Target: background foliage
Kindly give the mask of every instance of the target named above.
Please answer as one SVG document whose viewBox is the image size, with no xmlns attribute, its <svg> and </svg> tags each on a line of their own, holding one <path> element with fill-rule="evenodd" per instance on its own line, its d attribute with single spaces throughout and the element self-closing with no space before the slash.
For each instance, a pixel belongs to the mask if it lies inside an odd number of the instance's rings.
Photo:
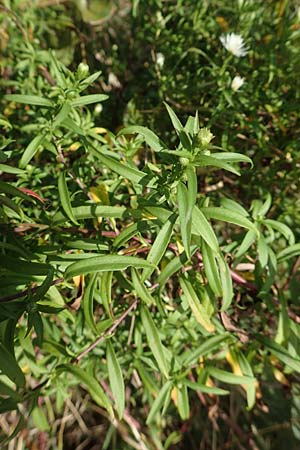
<svg viewBox="0 0 300 450">
<path fill-rule="evenodd" d="M 299 5 L 286 1 L 217 1 L 77 2 L 5 0 L 0 7 L 1 93 L 0 213 L 1 217 L 0 357 L 1 435 L 3 448 L 32 448 L 36 441 L 40 449 L 97 448 L 125 449 L 226 448 L 278 449 L 299 447 L 299 272 L 298 123 Z M 230 54 L 222 45 L 219 37 L 231 31 L 242 35 L 250 52 L 241 59 Z M 238 91 L 232 88 L 232 80 L 238 75 L 246 79 Z"/>
</svg>

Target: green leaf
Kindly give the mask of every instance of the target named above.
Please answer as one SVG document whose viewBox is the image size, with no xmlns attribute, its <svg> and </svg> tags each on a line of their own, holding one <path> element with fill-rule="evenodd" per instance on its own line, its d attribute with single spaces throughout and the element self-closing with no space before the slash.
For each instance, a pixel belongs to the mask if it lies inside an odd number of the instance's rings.
<svg viewBox="0 0 300 450">
<path fill-rule="evenodd" d="M 74 107 L 84 106 L 87 105 L 104 101 L 108 99 L 109 98 L 107 95 L 101 94 L 92 94 L 90 95 L 82 96 L 75 100 L 71 101 L 71 106 Z"/>
<path fill-rule="evenodd" d="M 160 285 L 160 289 L 162 289 L 167 280 L 171 278 L 173 274 L 179 271 L 184 265 L 188 260 L 187 256 L 184 252 L 182 254 L 171 259 L 168 263 L 162 270 L 157 279 L 157 281 Z M 197 245 L 193 245 L 191 248 L 191 255 L 192 255 L 197 251 L 198 247 Z"/>
<path fill-rule="evenodd" d="M 263 344 L 266 348 L 270 350 L 273 355 L 275 356 L 282 362 L 292 369 L 299 373 L 300 373 L 300 359 L 297 359 L 291 356 L 289 351 L 279 344 L 264 336 L 257 334 L 256 333 L 255 337 L 259 342 Z"/>
<path fill-rule="evenodd" d="M 45 98 L 38 96 L 30 95 L 10 94 L 4 96 L 4 99 L 10 101 L 18 103 L 22 103 L 24 104 L 41 106 L 52 107 L 53 103 L 49 100 Z"/>
<path fill-rule="evenodd" d="M 85 133 L 83 129 L 78 126 L 74 120 L 69 117 L 66 117 L 65 119 L 61 121 L 60 125 L 77 134 L 80 136 L 85 136 Z"/>
<path fill-rule="evenodd" d="M 113 315 L 111 305 L 112 300 L 111 295 L 112 280 L 113 276 L 113 271 L 106 271 L 108 272 L 103 272 L 101 278 L 100 291 L 100 295 L 102 303 L 106 312 L 110 318 L 113 318 Z"/>
<path fill-rule="evenodd" d="M 249 230 L 244 237 L 244 238 L 240 245 L 236 254 L 235 255 L 236 258 L 238 258 L 247 252 L 247 251 L 256 239 L 258 234 L 251 230 Z"/>
<path fill-rule="evenodd" d="M 65 372 L 69 372 L 81 382 L 85 385 L 89 393 L 95 402 L 100 406 L 105 408 L 113 419 L 114 417 L 113 410 L 109 400 L 103 390 L 99 383 L 97 382 L 95 377 L 91 375 L 85 370 L 77 366 L 69 364 L 64 364 L 57 367 L 57 371 L 60 373 Z"/>
<path fill-rule="evenodd" d="M 37 406 L 31 411 L 31 417 L 36 428 L 41 431 L 49 431 L 51 427 L 49 422 L 42 408 Z"/>
<path fill-rule="evenodd" d="M 64 211 L 67 216 L 75 225 L 79 225 L 74 216 L 71 204 L 70 197 L 66 180 L 66 173 L 64 172 L 60 172 L 58 178 L 58 189 L 61 205 Z"/>
<path fill-rule="evenodd" d="M 223 255 L 219 254 L 218 256 L 217 254 L 217 262 L 219 267 L 219 271 L 222 289 L 222 306 L 221 310 L 226 311 L 229 307 L 231 304 L 233 297 L 233 291 L 232 280 L 230 272 L 228 265 L 225 260 Z"/>
<path fill-rule="evenodd" d="M 165 353 L 159 336 L 158 331 L 149 312 L 147 308 L 142 305 L 140 310 L 142 323 L 147 337 L 148 344 L 151 350 L 160 370 L 165 377 L 168 378 L 168 371 L 169 371 L 167 362 L 165 358 Z"/>
<path fill-rule="evenodd" d="M 240 214 L 245 217 L 249 217 L 249 214 L 247 210 L 238 203 L 228 198 L 221 198 L 220 203 L 223 206 L 227 209 L 234 211 Z"/>
<path fill-rule="evenodd" d="M 251 167 L 253 167 L 253 163 L 251 159 L 245 155 L 239 153 L 231 152 L 221 152 L 219 153 L 213 153 L 213 157 L 219 160 L 227 162 L 234 162 L 232 163 L 241 162 L 246 162 L 251 164 Z"/>
<path fill-rule="evenodd" d="M 168 380 L 163 386 L 158 395 L 153 403 L 147 418 L 146 424 L 148 425 L 152 422 L 153 422 L 156 417 L 161 409 L 166 400 L 170 399 L 172 387 L 173 387 L 173 384 L 171 380 Z"/>
<path fill-rule="evenodd" d="M 258 240 L 258 251 L 259 261 L 262 268 L 266 267 L 269 257 L 269 248 L 263 236 L 260 236 Z"/>
<path fill-rule="evenodd" d="M 219 253 L 219 244 L 211 225 L 206 218 L 202 211 L 196 206 L 193 208 L 192 219 L 192 233 L 201 236 L 204 240 L 211 248 L 214 252 Z"/>
<path fill-rule="evenodd" d="M 177 186 L 177 198 L 179 214 L 180 228 L 183 243 L 185 251 L 189 260 L 191 257 L 190 247 L 191 243 L 192 215 L 192 207 L 190 207 L 189 193 L 186 187 L 183 183 L 179 182 Z"/>
<path fill-rule="evenodd" d="M 38 288 L 35 294 L 34 295 L 34 301 L 37 302 L 44 298 L 44 297 L 49 289 L 50 289 L 54 275 L 54 268 L 51 266 L 49 266 L 49 271 L 45 278 L 43 282 Z"/>
<path fill-rule="evenodd" d="M 131 256 L 113 255 L 100 255 L 102 256 L 91 257 L 74 263 L 69 266 L 66 270 L 64 275 L 65 279 L 71 278 L 78 275 L 96 272 L 102 272 L 120 270 L 124 270 L 128 267 L 145 268 L 152 268 L 152 265 L 147 261 L 140 258 Z"/>
<path fill-rule="evenodd" d="M 258 235 L 259 233 L 255 225 L 242 215 L 236 212 L 223 207 L 202 207 L 201 210 L 207 219 L 211 219 L 220 220 L 226 222 L 232 223 L 241 227 L 248 228 L 246 229 L 252 230 Z"/>
<path fill-rule="evenodd" d="M 27 200 L 31 202 L 34 202 L 34 199 L 21 191 L 17 188 L 11 185 L 10 184 L 0 180 L 0 192 L 4 193 L 5 194 L 10 195 L 15 197 L 19 197 L 25 200 Z"/>
<path fill-rule="evenodd" d="M 264 219 L 263 224 L 269 226 L 283 235 L 289 243 L 292 246 L 295 242 L 295 238 L 293 233 L 291 229 L 286 225 L 278 221 L 277 221 L 270 219 Z"/>
<path fill-rule="evenodd" d="M 25 377 L 16 360 L 12 353 L 11 354 L 1 342 L 0 344 L 0 368 L 1 372 L 5 375 L 19 387 L 25 387 Z"/>
<path fill-rule="evenodd" d="M 185 379 L 185 380 L 181 381 L 185 384 L 191 389 L 202 392 L 202 393 L 218 395 L 228 395 L 230 392 L 228 390 L 220 389 L 222 388 L 208 386 L 195 382 L 190 381 Z"/>
<path fill-rule="evenodd" d="M 183 290 L 185 296 L 192 311 L 194 316 L 199 324 L 208 332 L 215 332 L 215 327 L 211 321 L 204 306 L 201 304 L 199 299 L 194 289 L 189 281 L 183 278 L 180 278 L 180 285 Z"/>
<path fill-rule="evenodd" d="M 38 150 L 41 144 L 45 137 L 44 135 L 37 135 L 29 144 L 25 150 L 22 156 L 19 164 L 20 168 L 24 169 L 34 156 Z"/>
<path fill-rule="evenodd" d="M 0 164 L 0 172 L 2 172 L 14 174 L 18 175 L 19 174 L 24 174 L 25 172 L 25 171 L 16 167 L 11 166 L 4 164 Z"/>
<path fill-rule="evenodd" d="M 180 141 L 183 147 L 189 150 L 191 149 L 191 142 L 189 137 L 177 116 L 171 107 L 165 102 L 164 103 L 164 104 L 167 110 L 174 128 L 177 134 L 179 135 Z"/>
<path fill-rule="evenodd" d="M 96 157 L 106 166 L 114 172 L 135 183 L 140 183 L 143 178 L 148 177 L 146 173 L 134 168 L 128 166 L 122 163 L 115 159 L 105 155 L 96 149 L 92 149 Z"/>
<path fill-rule="evenodd" d="M 298 243 L 290 246 L 281 251 L 277 254 L 277 258 L 278 262 L 282 262 L 286 260 L 300 255 L 300 243 Z"/>
<path fill-rule="evenodd" d="M 21 401 L 21 396 L 14 390 L 6 384 L 0 380 L 0 395 L 5 396 L 7 396 L 17 401 Z"/>
<path fill-rule="evenodd" d="M 181 383 L 181 384 L 177 386 L 177 405 L 179 414 L 181 419 L 184 420 L 188 420 L 190 416 L 190 412 L 189 401 L 187 385 L 186 383 Z"/>
<path fill-rule="evenodd" d="M 251 384 L 256 382 L 255 378 L 247 376 L 237 375 L 234 374 L 215 367 L 210 367 L 208 368 L 207 368 L 209 375 L 225 383 L 238 385 L 245 384 Z"/>
<path fill-rule="evenodd" d="M 120 420 L 122 419 L 125 406 L 125 389 L 123 377 L 122 373 L 121 368 L 117 359 L 112 345 L 110 341 L 107 341 L 106 354 L 109 380 L 111 389 L 115 400 L 117 413 Z"/>
<path fill-rule="evenodd" d="M 57 126 L 66 119 L 69 114 L 71 110 L 71 107 L 69 102 L 65 102 L 62 106 L 60 110 L 56 116 L 52 124 L 53 128 Z"/>
<path fill-rule="evenodd" d="M 237 175 L 240 175 L 240 172 L 234 167 L 226 162 L 223 161 L 212 156 L 204 155 L 197 155 L 199 156 L 195 157 L 192 163 L 193 165 L 202 167 L 211 166 L 224 169 Z"/>
<path fill-rule="evenodd" d="M 243 375 L 245 375 L 249 377 L 254 379 L 253 371 L 252 370 L 251 366 L 246 357 L 242 352 L 236 350 L 232 352 L 234 357 L 235 357 L 242 371 Z M 254 381 L 252 384 L 246 384 L 245 386 L 247 397 L 247 403 L 248 409 L 252 409 L 256 402 L 256 385 Z"/>
<path fill-rule="evenodd" d="M 227 341 L 230 337 L 230 333 L 222 333 L 224 334 L 214 336 L 207 338 L 202 344 L 198 345 L 196 349 L 189 352 L 185 352 L 183 356 L 183 365 L 188 366 L 191 364 L 195 364 L 199 358 L 199 357 L 203 357 L 210 353 L 211 353 L 217 349 L 219 350 L 221 345 Z"/>
<path fill-rule="evenodd" d="M 145 141 L 149 146 L 151 148 L 155 151 L 158 152 L 162 151 L 166 146 L 164 145 L 157 135 L 147 128 L 142 126 L 128 126 L 130 127 L 123 128 L 118 134 L 118 136 L 128 134 L 139 134 L 143 137 Z"/>
<path fill-rule="evenodd" d="M 222 297 L 222 292 L 221 281 L 217 263 L 216 262 L 216 253 L 213 252 L 210 246 L 209 247 L 203 239 L 202 244 L 202 255 L 204 267 L 205 274 L 207 278 L 210 287 L 214 293 L 218 297 Z"/>
<path fill-rule="evenodd" d="M 153 298 L 144 284 L 141 280 L 139 275 L 137 271 L 133 268 L 132 267 L 131 273 L 134 289 L 135 289 L 137 296 L 149 306 L 155 304 L 154 298 Z"/>
<path fill-rule="evenodd" d="M 171 217 L 163 226 L 156 237 L 155 241 L 153 243 L 150 251 L 148 255 L 147 260 L 149 264 L 149 267 L 144 269 L 142 275 L 141 280 L 142 282 L 149 278 L 152 273 L 158 265 L 164 255 L 168 245 L 170 242 L 174 225 L 174 217 Z"/>
<path fill-rule="evenodd" d="M 119 206 L 93 205 L 85 205 L 71 208 L 73 217 L 77 220 L 82 220 L 92 218 L 102 217 L 117 218 L 123 218 L 124 214 L 126 213 L 127 209 L 126 207 Z M 59 212 L 54 215 L 52 222 L 53 225 L 58 225 L 66 222 L 66 216 Z"/>
<path fill-rule="evenodd" d="M 96 326 L 94 315 L 94 293 L 95 285 L 97 277 L 97 273 L 95 273 L 90 279 L 88 284 L 85 290 L 82 301 L 83 311 L 84 317 L 87 324 L 92 331 L 97 335 L 98 335 L 98 330 Z"/>
</svg>

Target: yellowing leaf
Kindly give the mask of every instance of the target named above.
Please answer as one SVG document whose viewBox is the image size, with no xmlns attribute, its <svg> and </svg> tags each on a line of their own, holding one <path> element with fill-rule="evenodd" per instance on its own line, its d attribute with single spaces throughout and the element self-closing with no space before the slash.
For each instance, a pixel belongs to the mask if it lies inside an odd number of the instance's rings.
<svg viewBox="0 0 300 450">
<path fill-rule="evenodd" d="M 110 204 L 109 199 L 107 188 L 107 186 L 103 183 L 102 183 L 97 186 L 92 187 L 90 188 L 90 192 L 95 203 L 101 203 L 105 205 L 109 205 Z"/>
</svg>

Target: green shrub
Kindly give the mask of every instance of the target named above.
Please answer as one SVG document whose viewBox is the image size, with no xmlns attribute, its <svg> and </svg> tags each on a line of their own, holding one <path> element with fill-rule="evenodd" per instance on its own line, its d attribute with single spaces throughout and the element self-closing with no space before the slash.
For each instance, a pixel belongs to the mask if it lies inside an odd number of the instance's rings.
<svg viewBox="0 0 300 450">
<path fill-rule="evenodd" d="M 90 74 L 88 64 L 78 61 L 75 70 L 68 69 L 57 56 L 68 48 L 41 49 L 41 38 L 47 35 L 47 46 L 59 47 L 50 25 L 65 10 L 61 6 L 39 10 L 25 7 L 22 23 L 13 31 L 17 19 L 11 11 L 4 21 L 5 32 L 12 36 L 4 51 L 6 76 L 2 84 L 7 94 L 1 99 L 2 111 L 0 206 L 1 225 L 0 318 L 0 407 L 16 430 L 3 430 L 3 445 L 27 427 L 47 434 L 50 448 L 63 448 L 59 428 L 50 425 L 53 418 L 64 416 L 72 395 L 90 411 L 90 424 L 94 413 L 101 414 L 107 433 L 106 439 L 99 437 L 102 448 L 180 448 L 197 443 L 205 425 L 208 429 L 201 442 L 207 447 L 217 441 L 220 448 L 229 441 L 232 448 L 239 448 L 239 444 L 270 448 L 268 441 L 255 429 L 266 429 L 274 423 L 292 423 L 293 435 L 278 434 L 278 449 L 284 440 L 294 445 L 299 436 L 297 383 L 300 369 L 299 340 L 300 332 L 297 314 L 297 271 L 300 248 L 290 227 L 275 218 L 270 194 L 253 197 L 249 209 L 234 199 L 241 197 L 240 191 L 219 188 L 220 173 L 237 178 L 243 170 L 253 173 L 257 170 L 247 155 L 233 151 L 233 141 L 228 140 L 230 152 L 220 146 L 226 141 L 213 114 L 227 113 L 223 103 L 227 95 L 222 83 L 214 102 L 199 117 L 193 105 L 193 114 L 178 117 L 168 103 L 162 104 L 163 95 L 157 99 L 161 112 L 148 120 L 163 125 L 157 134 L 139 123 L 111 132 L 101 126 L 102 106 L 109 102 L 108 96 L 98 92 L 100 71 Z M 229 402 L 235 410 L 235 434 L 226 437 L 233 416 L 229 409 Z M 143 2 L 136 3 L 135 21 L 142 20 Z M 185 4 L 178 3 L 183 22 L 188 17 Z M 184 105 L 190 99 L 186 91 L 175 100 Z M 37 34 L 36 40 L 29 37 L 30 23 Z M 226 49 L 221 47 L 215 61 L 221 61 Z M 272 404 L 278 397 L 281 408 L 279 412 Z M 176 21 L 172 12 L 171 38 Z M 6 7 L 21 8 L 21 2 Z M 21 50 L 14 57 L 13 50 L 17 47 Z M 173 96 L 172 85 L 165 88 Z M 136 87 L 135 99 L 142 95 Z M 200 11 L 207 12 L 204 1 Z M 280 386 L 287 386 L 288 396 Z M 183 429 L 190 426 L 185 438 Z M 227 77 L 228 65 L 222 76 Z"/>
</svg>

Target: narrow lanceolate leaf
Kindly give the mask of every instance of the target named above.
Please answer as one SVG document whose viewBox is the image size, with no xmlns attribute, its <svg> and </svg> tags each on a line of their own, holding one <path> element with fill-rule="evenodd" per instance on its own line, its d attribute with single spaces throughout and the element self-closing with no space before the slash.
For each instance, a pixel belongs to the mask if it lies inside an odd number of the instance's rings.
<svg viewBox="0 0 300 450">
<path fill-rule="evenodd" d="M 222 395 L 228 395 L 230 392 L 227 390 L 222 389 L 217 387 L 208 386 L 188 380 L 185 379 L 183 382 L 185 384 L 191 389 L 201 392 L 209 394 Z"/>
<path fill-rule="evenodd" d="M 231 152 L 221 152 L 219 153 L 213 153 L 213 157 L 222 161 L 229 162 L 237 163 L 240 162 L 246 162 L 251 164 L 251 167 L 253 167 L 253 163 L 251 159 L 243 154 Z"/>
<path fill-rule="evenodd" d="M 81 260 L 72 264 L 66 269 L 65 274 L 65 279 L 71 278 L 78 275 L 96 272 L 108 272 L 106 271 L 124 270 L 128 267 L 145 268 L 152 268 L 152 265 L 150 263 L 143 259 L 131 256 L 113 255 L 102 255 Z"/>
<path fill-rule="evenodd" d="M 118 161 L 118 160 L 105 155 L 99 151 L 94 149 L 94 153 L 97 158 L 106 166 L 114 172 L 135 183 L 140 183 L 143 178 L 147 177 L 146 173 L 134 168 L 128 166 Z"/>
<path fill-rule="evenodd" d="M 117 218 L 122 218 L 127 211 L 127 207 L 117 206 L 95 205 L 88 204 L 90 205 L 85 205 L 71 208 L 73 217 L 77 220 L 81 220 L 85 219 L 102 217 Z M 66 221 L 65 215 L 59 212 L 54 215 L 52 222 L 53 225 L 58 225 Z"/>
<path fill-rule="evenodd" d="M 53 122 L 52 126 L 58 126 L 62 121 L 66 119 L 69 114 L 71 110 L 71 108 L 70 103 L 67 102 L 63 104 L 60 110 L 56 116 Z"/>
<path fill-rule="evenodd" d="M 234 357 L 235 356 L 238 363 L 243 374 L 249 377 L 254 379 L 254 375 L 250 364 L 245 356 L 242 352 L 238 351 L 234 353 Z M 247 403 L 248 409 L 252 409 L 255 404 L 256 400 L 256 384 L 255 382 L 251 383 L 244 386 L 247 394 Z"/>
<path fill-rule="evenodd" d="M 162 142 L 157 135 L 147 128 L 142 126 L 130 126 L 121 130 L 118 134 L 119 137 L 119 135 L 132 134 L 139 134 L 143 137 L 145 141 L 149 146 L 149 147 L 158 152 L 163 150 L 166 147 Z"/>
<path fill-rule="evenodd" d="M 95 402 L 100 406 L 105 408 L 113 419 L 114 416 L 113 410 L 109 400 L 104 392 L 102 388 L 94 376 L 90 375 L 87 371 L 77 366 L 69 364 L 65 364 L 57 367 L 58 372 L 69 372 L 85 385 L 89 393 Z"/>
<path fill-rule="evenodd" d="M 0 368 L 1 372 L 5 375 L 19 387 L 24 387 L 25 383 L 25 379 L 24 375 L 17 362 L 14 356 L 7 349 L 1 342 L 0 345 Z"/>
<path fill-rule="evenodd" d="M 250 247 L 256 239 L 257 238 L 257 234 L 253 231 L 252 230 L 248 230 L 242 242 L 241 243 L 235 256 L 237 258 L 244 254 Z"/>
<path fill-rule="evenodd" d="M 164 255 L 168 245 L 170 242 L 174 225 L 174 221 L 172 216 L 163 226 L 159 232 L 154 242 L 148 255 L 147 260 L 152 266 L 144 269 L 141 278 L 142 282 L 149 278 L 152 273 L 159 263 Z"/>
<path fill-rule="evenodd" d="M 162 289 L 167 280 L 171 278 L 173 274 L 179 271 L 184 265 L 187 261 L 188 259 L 186 254 L 182 252 L 182 254 L 173 258 L 162 270 L 160 274 L 157 279 L 157 281 L 160 285 L 160 289 Z M 192 255 L 197 251 L 198 247 L 197 245 L 193 245 L 191 248 L 191 255 Z"/>
<path fill-rule="evenodd" d="M 74 107 L 83 106 L 95 103 L 101 102 L 108 99 L 108 96 L 103 94 L 90 94 L 92 95 L 81 96 L 80 98 L 76 99 L 71 102 L 71 106 Z"/>
<path fill-rule="evenodd" d="M 293 233 L 291 229 L 286 225 L 278 221 L 277 221 L 270 219 L 265 219 L 263 222 L 263 224 L 269 226 L 280 233 L 286 238 L 290 245 L 293 245 L 295 242 L 295 238 Z"/>
<path fill-rule="evenodd" d="M 101 300 L 105 310 L 109 317 L 113 317 L 111 305 L 111 291 L 112 283 L 113 271 L 106 271 L 108 272 L 103 272 L 101 278 L 100 290 L 100 294 Z"/>
<path fill-rule="evenodd" d="M 226 311 L 229 307 L 232 301 L 233 297 L 233 291 L 232 280 L 229 268 L 222 254 L 218 254 L 220 255 L 217 255 L 217 262 L 218 264 L 221 283 L 222 289 L 222 306 L 221 310 Z"/>
<path fill-rule="evenodd" d="M 278 262 L 282 262 L 296 256 L 300 255 L 300 243 L 296 244 L 294 244 L 288 247 L 281 251 L 277 254 L 277 258 Z"/>
<path fill-rule="evenodd" d="M 98 331 L 96 325 L 94 315 L 94 292 L 97 274 L 95 273 L 90 279 L 84 293 L 82 302 L 83 308 L 83 312 L 86 323 L 91 330 L 97 335 L 98 335 Z"/>
<path fill-rule="evenodd" d="M 139 275 L 137 271 L 133 268 L 132 269 L 131 274 L 134 287 L 137 296 L 149 306 L 155 303 L 154 299 L 153 298 L 144 284 L 141 280 Z"/>
<path fill-rule="evenodd" d="M 186 385 L 185 383 L 178 386 L 177 387 L 177 405 L 179 414 L 182 420 L 186 420 L 189 419 L 190 415 L 189 399 L 188 394 L 187 383 Z"/>
<path fill-rule="evenodd" d="M 167 362 L 165 358 L 164 349 L 160 340 L 159 334 L 157 329 L 154 323 L 150 313 L 146 307 L 142 306 L 140 311 L 141 313 L 141 318 L 144 329 L 146 333 L 148 344 L 151 350 L 159 368 L 163 375 L 168 378 L 168 366 Z"/>
<path fill-rule="evenodd" d="M 257 245 L 259 261 L 262 268 L 263 268 L 267 265 L 269 257 L 269 248 L 263 236 L 260 236 L 258 240 L 258 247 Z"/>
<path fill-rule="evenodd" d="M 252 222 L 242 215 L 236 212 L 223 207 L 205 207 L 201 208 L 202 213 L 203 212 L 207 219 L 211 219 L 220 220 L 226 222 L 232 223 L 241 227 L 248 228 L 246 229 L 253 230 L 257 234 L 259 234 L 257 229 Z"/>
<path fill-rule="evenodd" d="M 216 253 L 213 252 L 210 246 L 209 247 L 203 239 L 202 244 L 202 255 L 204 267 L 205 274 L 207 278 L 210 287 L 216 296 L 221 297 L 222 293 L 221 281 L 217 263 L 216 260 Z"/>
<path fill-rule="evenodd" d="M 183 130 L 183 127 L 180 121 L 175 113 L 171 107 L 165 102 L 164 103 L 164 104 L 170 117 L 171 121 L 173 125 L 173 126 L 178 133 Z"/>
<path fill-rule="evenodd" d="M 5 95 L 4 98 L 5 100 L 12 101 L 18 103 L 24 103 L 24 104 L 41 106 L 52 107 L 53 103 L 49 100 L 45 98 L 38 96 L 30 95 L 10 94 L 9 95 Z"/>
<path fill-rule="evenodd" d="M 8 183 L 0 180 L 0 193 L 2 193 L 13 196 L 14 197 L 19 197 L 26 200 L 31 201 L 31 202 L 34 201 L 31 197 L 24 193 L 22 191 Z"/>
<path fill-rule="evenodd" d="M 191 240 L 192 216 L 191 217 L 192 210 L 189 206 L 189 193 L 185 185 L 180 181 L 177 186 L 177 198 L 179 215 L 180 227 L 181 234 L 184 247 L 186 253 L 189 259 L 191 258 L 191 254 L 190 250 Z"/>
<path fill-rule="evenodd" d="M 224 169 L 237 175 L 240 175 L 240 173 L 235 167 L 230 164 L 226 162 L 213 157 L 214 156 L 200 155 L 193 160 L 193 164 L 196 166 L 204 167 L 209 166 L 211 166 Z"/>
<path fill-rule="evenodd" d="M 196 202 L 197 194 L 197 178 L 195 170 L 193 167 L 187 167 L 186 171 L 187 179 L 187 187 L 181 182 L 178 183 L 177 188 L 177 196 L 179 215 L 181 231 L 182 238 L 185 251 L 189 259 L 191 258 L 191 254 L 190 247 L 191 243 L 192 225 L 192 214 L 194 206 Z"/>
<path fill-rule="evenodd" d="M 211 332 L 215 332 L 215 327 L 211 321 L 204 307 L 201 303 L 194 289 L 189 281 L 183 278 L 180 278 L 180 284 L 186 298 L 196 320 L 206 331 Z"/>
<path fill-rule="evenodd" d="M 68 129 L 68 130 L 72 131 L 80 136 L 85 136 L 85 133 L 83 129 L 78 126 L 74 120 L 69 117 L 67 117 L 62 121 L 61 122 L 61 126 Z"/>
<path fill-rule="evenodd" d="M 192 219 L 192 233 L 201 236 L 204 240 L 211 248 L 214 252 L 219 253 L 219 244 L 211 225 L 201 210 L 196 206 L 193 208 Z"/>
<path fill-rule="evenodd" d="M 205 340 L 202 344 L 198 345 L 196 349 L 189 352 L 185 352 L 183 359 L 183 365 L 188 366 L 191 364 L 195 364 L 200 357 L 204 357 L 208 354 L 220 349 L 222 345 L 227 342 L 230 337 L 229 333 L 223 333 L 223 334 L 210 337 Z"/>
<path fill-rule="evenodd" d="M 172 388 L 172 381 L 168 380 L 163 386 L 155 400 L 150 410 L 146 423 L 147 424 L 151 423 L 156 417 L 159 413 L 164 403 L 170 399 L 171 392 Z"/>
<path fill-rule="evenodd" d="M 251 384 L 256 382 L 255 378 L 247 376 L 241 375 L 236 375 L 234 374 L 215 367 L 209 367 L 208 371 L 211 376 L 223 382 L 230 384 Z"/>
<path fill-rule="evenodd" d="M 106 354 L 107 359 L 108 373 L 110 385 L 114 398 L 119 419 L 122 419 L 125 406 L 125 389 L 123 377 L 120 365 L 117 359 L 115 354 L 114 349 L 110 341 L 107 341 Z"/>
<path fill-rule="evenodd" d="M 298 357 L 297 359 L 290 354 L 289 351 L 284 348 L 284 347 L 268 338 L 262 335 L 257 334 L 256 333 L 255 338 L 261 343 L 275 356 L 282 362 L 292 369 L 299 373 L 300 373 L 300 360 Z"/>
<path fill-rule="evenodd" d="M 25 150 L 21 158 L 19 165 L 21 169 L 24 169 L 34 156 L 38 150 L 39 147 L 45 137 L 44 135 L 37 135 L 29 144 Z"/>
<path fill-rule="evenodd" d="M 68 218 L 75 224 L 78 225 L 78 223 L 75 218 L 73 214 L 68 188 L 66 180 L 66 176 L 65 172 L 61 172 L 59 175 L 58 180 L 58 189 L 61 205 Z"/>
<path fill-rule="evenodd" d="M 176 132 L 179 136 L 180 140 L 181 143 L 184 148 L 189 149 L 191 148 L 191 144 L 190 139 L 184 128 L 181 123 L 177 116 L 173 110 L 168 104 L 164 102 L 165 106 L 167 110 L 173 126 Z"/>
</svg>

